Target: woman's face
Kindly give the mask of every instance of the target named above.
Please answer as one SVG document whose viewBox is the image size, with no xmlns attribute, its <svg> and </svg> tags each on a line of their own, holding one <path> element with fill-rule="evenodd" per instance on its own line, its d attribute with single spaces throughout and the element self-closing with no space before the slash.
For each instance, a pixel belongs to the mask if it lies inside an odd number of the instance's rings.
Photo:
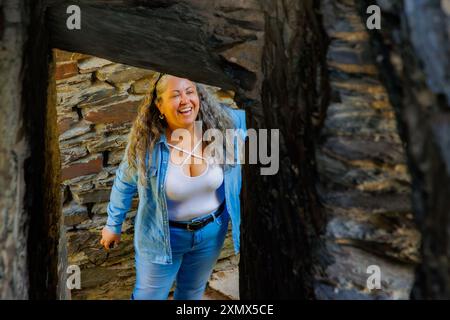
<svg viewBox="0 0 450 320">
<path fill-rule="evenodd" d="M 168 76 L 166 89 L 161 96 L 160 103 L 156 105 L 160 111 L 164 116 L 169 126 L 172 130 L 179 128 L 188 128 L 192 126 L 198 114 L 200 105 L 199 98 L 195 84 L 189 80 L 184 78 L 180 78 L 173 76 Z"/>
</svg>

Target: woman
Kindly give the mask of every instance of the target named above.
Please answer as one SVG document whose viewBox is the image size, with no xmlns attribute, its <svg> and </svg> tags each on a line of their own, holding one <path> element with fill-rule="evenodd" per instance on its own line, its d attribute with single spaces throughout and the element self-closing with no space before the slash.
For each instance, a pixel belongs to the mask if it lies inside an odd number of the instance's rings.
<svg viewBox="0 0 450 320">
<path fill-rule="evenodd" d="M 226 138 L 226 129 L 242 129 L 238 137 L 245 138 L 245 112 L 220 105 L 204 86 L 186 79 L 161 73 L 155 84 L 151 100 L 142 104 L 132 128 L 124 157 L 117 170 L 107 210 L 108 218 L 102 233 L 101 244 L 109 251 L 110 245 L 119 244 L 122 224 L 130 207 L 133 196 L 138 192 L 139 204 L 135 222 L 134 245 L 135 249 L 136 281 L 131 299 L 167 299 L 171 286 L 176 282 L 174 299 L 201 300 L 208 280 L 222 248 L 230 218 L 232 225 L 232 235 L 235 253 L 239 253 L 239 243 L 241 171 L 239 163 L 223 164 L 223 155 L 238 154 L 235 145 L 225 138 L 220 148 L 224 152 L 204 153 L 211 142 L 204 141 L 195 124 L 201 124 L 201 131 L 216 129 Z M 179 139 L 179 131 L 189 134 Z"/>
</svg>

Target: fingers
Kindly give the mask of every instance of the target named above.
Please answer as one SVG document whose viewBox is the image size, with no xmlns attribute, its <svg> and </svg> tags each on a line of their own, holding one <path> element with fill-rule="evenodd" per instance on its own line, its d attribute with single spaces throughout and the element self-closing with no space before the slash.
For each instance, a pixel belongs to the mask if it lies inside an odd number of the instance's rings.
<svg viewBox="0 0 450 320">
<path fill-rule="evenodd" d="M 108 251 L 113 248 L 114 248 L 119 244 L 120 240 L 116 239 L 108 240 L 102 238 L 100 241 L 100 244 Z"/>
<path fill-rule="evenodd" d="M 120 235 L 119 237 L 115 236 L 111 237 L 109 234 L 105 235 L 102 230 L 102 236 L 100 240 L 100 244 L 108 251 L 109 251 L 109 249 L 113 248 L 120 243 Z"/>
<path fill-rule="evenodd" d="M 108 252 L 109 250 L 110 246 L 111 248 L 112 241 L 108 240 L 106 240 L 102 238 L 100 241 L 100 243 Z"/>
</svg>

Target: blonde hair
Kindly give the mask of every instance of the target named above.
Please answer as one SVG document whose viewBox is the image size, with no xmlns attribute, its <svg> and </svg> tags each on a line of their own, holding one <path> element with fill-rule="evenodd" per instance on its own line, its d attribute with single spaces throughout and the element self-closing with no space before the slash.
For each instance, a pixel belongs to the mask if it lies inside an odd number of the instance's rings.
<svg viewBox="0 0 450 320">
<path fill-rule="evenodd" d="M 129 168 L 138 172 L 138 179 L 143 186 L 147 185 L 145 160 L 147 152 L 151 155 L 156 143 L 165 132 L 167 125 L 166 119 L 159 119 L 160 112 L 156 106 L 156 102 L 161 102 L 161 97 L 167 88 L 167 81 L 170 75 L 163 74 L 152 91 L 148 93 L 139 108 L 137 116 L 132 126 L 128 139 L 126 154 Z M 226 129 L 230 129 L 234 127 L 233 122 L 230 116 L 224 109 L 215 96 L 202 84 L 193 82 L 196 86 L 199 97 L 200 104 L 199 113 L 197 119 L 202 121 L 202 130 L 217 129 L 221 131 L 224 137 L 226 137 Z M 224 152 L 229 152 L 230 149 L 226 146 L 229 142 L 223 139 L 223 144 Z M 151 156 L 149 156 L 149 166 L 151 161 Z M 154 94 L 156 99 L 151 99 Z"/>
</svg>

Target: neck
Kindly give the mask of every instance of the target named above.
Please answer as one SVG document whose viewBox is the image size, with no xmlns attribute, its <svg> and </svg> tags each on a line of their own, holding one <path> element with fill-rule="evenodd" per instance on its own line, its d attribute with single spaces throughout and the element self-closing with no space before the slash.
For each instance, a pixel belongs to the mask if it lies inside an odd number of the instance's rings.
<svg viewBox="0 0 450 320">
<path fill-rule="evenodd" d="M 196 132 L 194 124 L 192 124 L 187 127 L 174 127 L 168 126 L 166 129 L 166 133 L 167 141 L 170 142 L 171 142 L 172 133 L 177 129 L 184 129 L 188 130 L 189 133 L 191 138 L 192 143 L 194 143 L 200 139 L 201 139 L 201 132 Z M 178 142 L 178 141 L 179 140 L 175 141 Z"/>
</svg>

